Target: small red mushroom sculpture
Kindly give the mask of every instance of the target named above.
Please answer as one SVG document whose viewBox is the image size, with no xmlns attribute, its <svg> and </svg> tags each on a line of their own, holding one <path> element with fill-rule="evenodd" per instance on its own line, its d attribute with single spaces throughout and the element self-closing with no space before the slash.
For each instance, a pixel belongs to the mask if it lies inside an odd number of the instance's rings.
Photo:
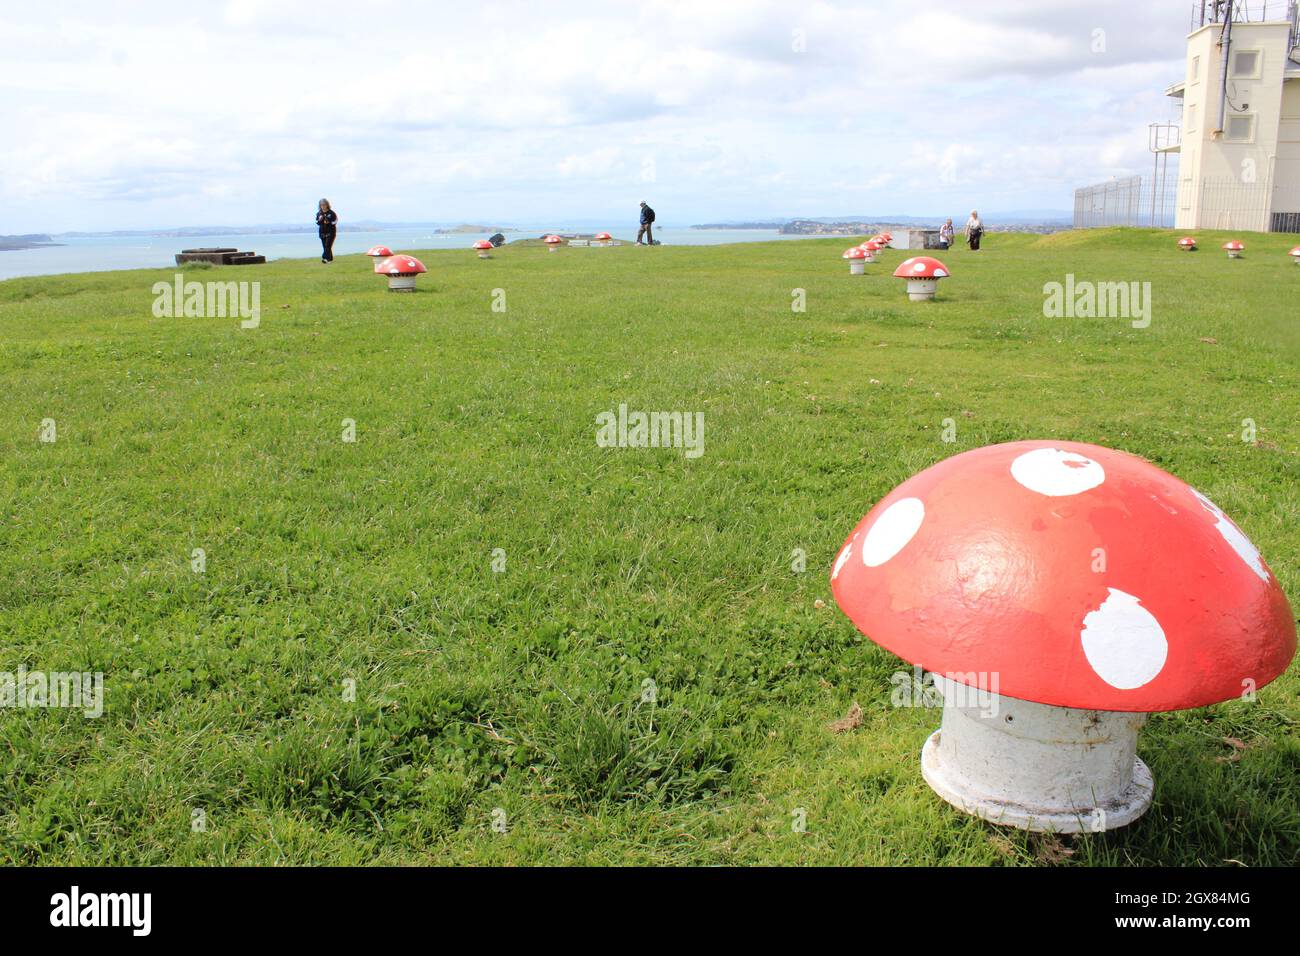
<svg viewBox="0 0 1300 956">
<path fill-rule="evenodd" d="M 1223 249 L 1226 250 L 1230 259 L 1240 259 L 1245 248 L 1245 244 L 1238 240 L 1231 240 L 1223 245 Z"/>
<path fill-rule="evenodd" d="M 883 250 L 882 244 L 874 240 L 870 240 L 858 246 L 866 253 L 866 262 L 870 263 L 874 263 L 878 254 Z"/>
<path fill-rule="evenodd" d="M 927 256 L 917 256 L 904 260 L 893 273 L 894 277 L 908 280 L 907 289 L 910 301 L 933 301 L 939 280 L 948 277 L 949 273 L 946 266 L 938 260 Z"/>
<path fill-rule="evenodd" d="M 1250 694 L 1284 672 L 1296 651 L 1295 619 L 1278 582 L 1246 535 L 1206 496 L 1141 458 L 1095 445 L 1067 442 L 1024 441 L 985 447 L 951 457 L 913 476 L 878 502 L 851 533 L 832 566 L 831 583 L 836 602 L 858 629 L 887 650 L 933 673 L 944 702 L 941 727 L 925 743 L 921 759 L 924 779 L 947 802 L 994 823 L 1055 832 L 1099 831 L 1125 825 L 1142 814 L 1152 799 L 1153 777 L 1136 754 L 1137 735 L 1149 713 L 1201 707 Z"/>
<path fill-rule="evenodd" d="M 865 263 L 867 259 L 867 252 L 860 247 L 856 246 L 844 251 L 841 257 L 849 261 L 850 271 L 850 275 L 863 275 L 865 272 Z"/>
<path fill-rule="evenodd" d="M 612 242 L 612 238 L 610 234 L 606 232 L 601 232 L 596 234 L 593 241 L 600 246 L 608 246 Z"/>
<path fill-rule="evenodd" d="M 892 238 L 893 238 L 891 233 L 886 232 L 881 234 L 881 238 L 884 246 L 889 246 L 892 242 Z"/>
<path fill-rule="evenodd" d="M 557 235 L 552 234 L 546 236 L 543 241 L 549 248 L 549 251 L 556 253 L 563 244 L 563 239 Z"/>
<path fill-rule="evenodd" d="M 1300 265 L 1300 246 L 1296 246 L 1290 250 L 1289 254 L 1297 265 Z"/>
<path fill-rule="evenodd" d="M 391 256 L 375 263 L 374 273 L 388 276 L 388 291 L 399 292 L 415 292 L 416 275 L 428 271 L 421 261 L 411 256 L 402 254 Z"/>
<path fill-rule="evenodd" d="M 376 245 L 367 250 L 366 255 L 375 260 L 386 258 L 394 254 L 388 247 L 380 245 Z"/>
<path fill-rule="evenodd" d="M 1181 251 L 1195 251 L 1197 246 L 1197 240 L 1193 237 L 1188 236 L 1178 239 L 1178 245 Z"/>
<path fill-rule="evenodd" d="M 485 240 L 479 240 L 474 243 L 472 248 L 476 250 L 479 259 L 484 259 L 490 258 L 491 251 L 494 247 L 490 241 Z"/>
</svg>

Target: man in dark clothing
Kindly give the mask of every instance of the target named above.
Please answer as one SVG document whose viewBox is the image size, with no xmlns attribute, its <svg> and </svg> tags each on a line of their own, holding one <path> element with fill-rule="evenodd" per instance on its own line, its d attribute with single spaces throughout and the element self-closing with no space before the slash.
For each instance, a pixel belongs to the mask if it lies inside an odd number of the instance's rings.
<svg viewBox="0 0 1300 956">
<path fill-rule="evenodd" d="M 636 244 L 642 245 L 642 235 L 646 240 L 645 245 L 654 245 L 652 227 L 655 220 L 655 211 L 643 201 L 640 204 L 640 227 L 637 234 Z"/>
<path fill-rule="evenodd" d="M 316 216 L 319 235 L 322 245 L 322 263 L 328 263 L 333 261 L 332 247 L 336 236 L 337 224 L 337 215 L 332 209 L 327 199 L 320 199 Z"/>
</svg>

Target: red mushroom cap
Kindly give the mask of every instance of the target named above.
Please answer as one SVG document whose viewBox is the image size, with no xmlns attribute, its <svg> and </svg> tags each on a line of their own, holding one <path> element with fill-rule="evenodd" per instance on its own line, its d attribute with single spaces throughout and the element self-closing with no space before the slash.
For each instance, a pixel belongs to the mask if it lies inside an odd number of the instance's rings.
<svg viewBox="0 0 1300 956">
<path fill-rule="evenodd" d="M 1300 245 L 1290 250 L 1289 255 L 1295 257 L 1300 258 Z"/>
<path fill-rule="evenodd" d="M 473 245 L 473 248 L 479 250 L 492 249 L 493 247 L 492 243 L 485 239 L 476 241 Z"/>
<path fill-rule="evenodd" d="M 1232 240 L 1224 244 L 1223 249 L 1229 251 L 1241 251 L 1245 248 L 1244 243 L 1238 240 Z"/>
<path fill-rule="evenodd" d="M 612 238 L 610 234 L 606 232 L 602 232 L 595 235 L 595 241 L 608 241 Z"/>
<path fill-rule="evenodd" d="M 1080 442 L 1023 441 L 984 447 L 948 458 L 916 475 L 889 493 L 861 521 L 834 562 L 831 586 L 837 603 L 865 635 L 909 662 L 1000 694 L 1054 706 L 1149 713 L 1197 707 L 1240 696 L 1249 688 L 1263 686 L 1284 671 L 1297 649 L 1294 616 L 1277 581 L 1247 537 L 1213 503 L 1183 482 L 1136 456 Z"/>
<path fill-rule="evenodd" d="M 883 248 L 882 244 L 874 240 L 871 240 L 860 245 L 859 248 L 872 252 L 878 252 Z"/>
<path fill-rule="evenodd" d="M 549 245 L 554 245 L 561 244 L 563 241 L 560 236 L 552 234 L 545 237 L 543 241 Z"/>
<path fill-rule="evenodd" d="M 377 245 L 370 248 L 366 253 L 367 256 L 374 257 L 381 257 L 385 258 L 393 255 L 392 251 L 387 246 Z"/>
<path fill-rule="evenodd" d="M 949 273 L 945 265 L 937 259 L 925 256 L 918 256 L 906 259 L 897 268 L 893 275 L 898 278 L 917 279 L 939 279 L 947 277 Z"/>
<path fill-rule="evenodd" d="M 881 235 L 884 240 L 888 242 L 892 241 L 892 233 L 882 233 Z"/>
<path fill-rule="evenodd" d="M 427 272 L 426 268 L 420 260 L 408 255 L 403 254 L 393 256 L 376 262 L 374 269 L 375 273 L 392 276 L 413 275 Z"/>
<path fill-rule="evenodd" d="M 863 248 L 856 246 L 848 249 L 842 254 L 842 258 L 849 259 L 857 259 L 866 258 L 866 253 Z"/>
<path fill-rule="evenodd" d="M 1197 241 L 1194 237 L 1183 237 L 1178 240 L 1178 245 L 1184 247 L 1196 245 Z"/>
</svg>

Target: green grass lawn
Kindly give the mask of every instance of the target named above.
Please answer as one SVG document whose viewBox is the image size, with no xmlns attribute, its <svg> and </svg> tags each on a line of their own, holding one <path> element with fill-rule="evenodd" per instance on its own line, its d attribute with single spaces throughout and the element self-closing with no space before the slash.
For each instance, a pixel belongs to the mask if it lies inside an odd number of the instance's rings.
<svg viewBox="0 0 1300 956">
<path fill-rule="evenodd" d="M 830 600 L 828 570 L 845 536 L 874 502 L 916 471 L 967 448 L 1022 438 L 1096 442 L 1144 456 L 1204 491 L 1254 539 L 1295 604 L 1300 594 L 1300 269 L 1285 256 L 1295 237 L 1251 235 L 1243 262 L 1216 251 L 1227 235 L 1199 234 L 1204 252 L 1180 254 L 1169 231 L 1106 230 L 1045 237 L 991 234 L 983 251 L 942 253 L 953 273 L 932 304 L 911 304 L 890 272 L 907 253 L 893 251 L 864 278 L 849 277 L 841 239 L 692 248 L 500 249 L 486 262 L 467 250 L 417 253 L 429 268 L 415 295 L 390 295 L 363 256 L 186 271 L 193 280 L 260 280 L 262 325 L 242 330 L 236 318 L 154 318 L 152 285 L 172 268 L 0 282 L 0 670 L 103 671 L 106 711 L 98 720 L 70 710 L 0 710 L 0 860 L 10 863 L 955 864 L 1294 864 L 1300 856 L 1300 664 L 1248 702 L 1153 717 L 1138 748 L 1156 776 L 1155 804 L 1139 823 L 1107 834 L 1055 839 L 995 828 L 950 809 L 923 784 L 917 755 L 940 712 L 890 707 L 891 675 L 907 666 L 860 635 Z M 704 455 L 690 460 L 680 449 L 598 448 L 596 416 L 624 403 L 632 410 L 704 412 Z M 1125 318 L 1044 318 L 1044 285 L 1070 273 L 1079 280 L 1151 282 L 1152 323 L 1140 330 Z M 862 726 L 838 735 L 826 727 L 859 701 Z M 57 441 L 38 441 L 43 419 L 56 421 Z M 793 289 L 806 290 L 806 312 L 792 311 Z"/>
</svg>

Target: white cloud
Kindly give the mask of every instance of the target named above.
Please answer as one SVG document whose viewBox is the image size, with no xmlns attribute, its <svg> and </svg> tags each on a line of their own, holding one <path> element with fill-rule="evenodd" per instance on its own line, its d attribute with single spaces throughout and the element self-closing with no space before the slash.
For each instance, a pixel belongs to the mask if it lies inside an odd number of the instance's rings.
<svg viewBox="0 0 1300 956">
<path fill-rule="evenodd" d="M 647 192 L 661 213 L 702 219 L 797 214 L 941 211 L 952 206 L 1068 208 L 1072 186 L 1143 167 L 1146 123 L 1169 115 L 1160 90 L 1181 71 L 1186 4 L 1042 0 L 1038 3 L 877 0 L 643 0 L 634 6 L 581 0 L 416 6 L 397 20 L 370 6 L 330 0 L 307 7 L 269 0 L 233 0 L 221 5 L 62 3 L 56 13 L 11 4 L 0 18 L 7 53 L 0 65 L 0 195 L 10 212 L 9 231 L 300 220 L 325 193 L 350 217 L 539 220 L 623 213 Z M 1096 30 L 1105 30 L 1105 52 L 1093 52 Z"/>
</svg>

